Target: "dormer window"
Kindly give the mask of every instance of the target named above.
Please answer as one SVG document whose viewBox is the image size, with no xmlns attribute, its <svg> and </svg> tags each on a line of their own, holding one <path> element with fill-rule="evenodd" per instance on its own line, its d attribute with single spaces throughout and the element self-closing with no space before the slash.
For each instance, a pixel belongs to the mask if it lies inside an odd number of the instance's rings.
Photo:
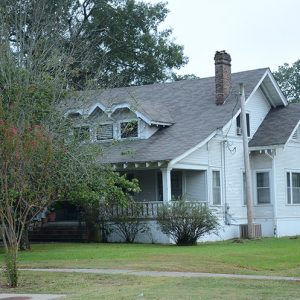
<svg viewBox="0 0 300 300">
<path fill-rule="evenodd" d="M 120 135 L 121 139 L 128 138 L 133 138 L 138 137 L 138 122 L 137 120 L 133 120 L 131 121 L 125 122 L 121 122 L 120 125 Z"/>
<path fill-rule="evenodd" d="M 242 130 L 241 119 L 241 115 L 239 114 L 236 119 L 237 135 L 242 135 Z M 247 131 L 247 136 L 250 137 L 250 114 L 248 113 L 246 113 L 246 117 Z"/>
<path fill-rule="evenodd" d="M 101 141 L 105 140 L 109 140 L 113 139 L 113 125 L 112 123 L 110 124 L 102 124 L 97 127 L 96 132 L 96 140 Z"/>
<path fill-rule="evenodd" d="M 75 127 L 73 128 L 73 132 L 75 139 L 79 141 L 80 142 L 89 141 L 90 139 L 90 130 L 89 126 L 82 126 L 80 127 Z"/>
</svg>

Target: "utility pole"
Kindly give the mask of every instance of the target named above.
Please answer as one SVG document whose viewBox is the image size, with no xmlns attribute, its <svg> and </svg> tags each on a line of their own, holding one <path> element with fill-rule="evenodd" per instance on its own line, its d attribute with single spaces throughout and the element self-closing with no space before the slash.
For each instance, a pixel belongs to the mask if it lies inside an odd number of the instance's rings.
<svg viewBox="0 0 300 300">
<path fill-rule="evenodd" d="M 253 209 L 252 188 L 251 171 L 250 167 L 249 150 L 248 145 L 247 124 L 245 106 L 245 96 L 244 87 L 243 83 L 240 83 L 240 92 L 241 114 L 241 122 L 242 128 L 243 146 L 244 156 L 245 174 L 246 184 L 247 216 L 248 232 L 248 236 L 249 240 L 254 238 L 253 221 Z"/>
</svg>

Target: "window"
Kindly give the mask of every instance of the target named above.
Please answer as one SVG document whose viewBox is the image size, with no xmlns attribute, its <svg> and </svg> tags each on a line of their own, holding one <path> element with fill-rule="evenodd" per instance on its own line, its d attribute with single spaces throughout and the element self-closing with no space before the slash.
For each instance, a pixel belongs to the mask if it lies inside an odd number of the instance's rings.
<svg viewBox="0 0 300 300">
<path fill-rule="evenodd" d="M 300 173 L 292 172 L 287 172 L 287 203 L 290 204 L 300 204 Z"/>
<path fill-rule="evenodd" d="M 159 201 L 163 201 L 163 187 L 162 176 L 162 172 L 158 172 L 157 175 L 157 200 Z"/>
<path fill-rule="evenodd" d="M 182 171 L 171 171 L 171 193 L 172 199 L 176 199 L 176 200 L 181 197 L 182 197 Z M 157 200 L 159 201 L 163 201 L 163 183 L 162 172 L 158 172 L 157 175 Z"/>
<path fill-rule="evenodd" d="M 213 201 L 213 205 L 220 205 L 221 203 L 221 192 L 220 175 L 220 171 L 213 171 L 212 174 L 212 185 Z"/>
<path fill-rule="evenodd" d="M 90 130 L 89 126 L 84 126 L 80 127 L 74 127 L 73 131 L 75 139 L 79 141 L 80 142 L 86 141 L 90 140 Z"/>
<path fill-rule="evenodd" d="M 270 203 L 270 187 L 269 172 L 259 172 L 257 174 L 256 172 L 256 177 L 257 197 L 257 204 L 266 204 Z"/>
<path fill-rule="evenodd" d="M 134 121 L 126 122 L 121 122 L 120 124 L 120 128 L 121 138 L 127 138 L 138 137 L 138 121 L 136 120 L 132 120 Z"/>
<path fill-rule="evenodd" d="M 96 139 L 99 140 L 108 140 L 113 139 L 113 124 L 101 124 L 103 125 L 99 125 L 96 131 Z"/>
<path fill-rule="evenodd" d="M 182 197 L 182 172 L 180 171 L 171 171 L 171 192 L 172 198 L 178 199 L 178 198 Z"/>
<path fill-rule="evenodd" d="M 240 130 L 242 126 L 241 123 L 241 115 L 238 115 L 236 119 L 236 125 L 238 129 L 237 130 L 237 134 L 240 135 L 241 135 L 241 130 Z M 247 136 L 250 137 L 250 114 L 248 113 L 246 113 L 246 117 L 247 131 Z"/>
</svg>

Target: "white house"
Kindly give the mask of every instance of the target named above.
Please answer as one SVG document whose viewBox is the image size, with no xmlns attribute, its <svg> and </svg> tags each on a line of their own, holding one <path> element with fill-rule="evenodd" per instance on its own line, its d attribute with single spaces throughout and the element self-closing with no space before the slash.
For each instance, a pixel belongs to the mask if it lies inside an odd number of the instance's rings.
<svg viewBox="0 0 300 300">
<path fill-rule="evenodd" d="M 143 202 L 147 214 L 155 216 L 155 210 L 160 203 L 170 201 L 172 197 L 185 196 L 187 200 L 204 202 L 217 211 L 222 227 L 219 237 L 209 236 L 204 238 L 211 240 L 239 237 L 239 224 L 245 224 L 247 220 L 244 192 L 244 171 L 243 148 L 240 124 L 239 82 L 245 85 L 247 121 L 247 132 L 249 139 L 250 160 L 253 183 L 254 215 L 254 222 L 261 224 L 263 236 L 280 236 L 300 234 L 300 104 L 288 104 L 268 68 L 231 74 L 231 57 L 224 50 L 215 54 L 215 77 L 197 79 L 135 87 L 119 88 L 100 91 L 81 92 L 80 97 L 85 101 L 74 101 L 71 109 L 66 109 L 64 114 L 74 120 L 74 132 L 83 140 L 99 143 L 105 149 L 102 161 L 113 165 L 116 170 L 127 173 L 129 177 L 137 177 L 142 191 L 136 195 L 136 201 Z M 168 242 L 168 238 L 160 233 L 153 218 L 150 222 L 152 226 L 152 240 L 156 242 Z M 145 241 L 148 237 L 144 236 L 139 239 Z"/>
</svg>

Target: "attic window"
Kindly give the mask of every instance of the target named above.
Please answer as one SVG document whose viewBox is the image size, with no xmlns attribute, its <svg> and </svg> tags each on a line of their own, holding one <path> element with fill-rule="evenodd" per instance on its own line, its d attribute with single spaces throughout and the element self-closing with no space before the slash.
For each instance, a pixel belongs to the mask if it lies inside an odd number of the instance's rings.
<svg viewBox="0 0 300 300">
<path fill-rule="evenodd" d="M 90 140 L 90 130 L 89 126 L 83 126 L 79 127 L 74 127 L 73 131 L 75 139 L 79 141 L 80 142 L 86 141 Z"/>
<path fill-rule="evenodd" d="M 98 126 L 96 130 L 96 139 L 99 140 L 108 140 L 113 139 L 113 124 L 102 124 Z"/>
<path fill-rule="evenodd" d="M 237 135 L 242 135 L 241 124 L 241 115 L 239 114 L 236 119 Z M 248 113 L 246 113 L 246 117 L 247 129 L 247 136 L 250 137 L 250 114 Z"/>
<path fill-rule="evenodd" d="M 121 137 L 122 139 L 127 138 L 131 138 L 138 137 L 138 121 L 136 120 L 131 120 L 133 121 L 125 122 L 121 122 L 120 125 L 120 129 Z"/>
</svg>

